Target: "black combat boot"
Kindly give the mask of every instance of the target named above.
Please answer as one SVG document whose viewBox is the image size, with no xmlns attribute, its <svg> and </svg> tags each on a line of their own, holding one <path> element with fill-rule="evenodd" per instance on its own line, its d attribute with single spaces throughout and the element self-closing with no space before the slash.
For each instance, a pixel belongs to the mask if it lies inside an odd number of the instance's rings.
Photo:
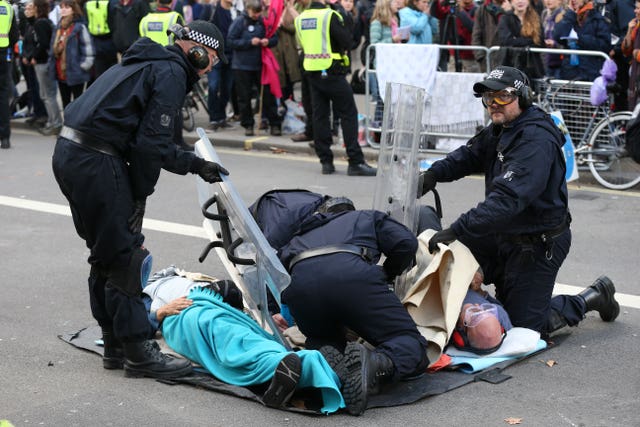
<svg viewBox="0 0 640 427">
<path fill-rule="evenodd" d="M 364 413 L 366 409 L 369 396 L 378 393 L 380 385 L 391 380 L 395 369 L 393 362 L 385 355 L 381 353 L 373 351 L 369 351 L 364 345 L 355 342 L 351 342 L 346 346 L 343 363 L 344 367 L 343 374 L 344 378 L 340 378 L 342 383 L 342 392 L 348 412 L 352 415 L 360 415 Z"/>
<path fill-rule="evenodd" d="M 115 369 L 122 369 L 124 362 L 124 352 L 122 343 L 117 339 L 111 330 L 106 329 L 102 329 L 102 337 L 104 345 L 103 350 L 103 365 L 104 369 L 114 370 Z"/>
<path fill-rule="evenodd" d="M 345 375 L 344 354 L 340 352 L 337 348 L 331 345 L 324 345 L 318 350 L 323 356 L 329 365 L 334 371 L 342 381 Z"/>
<path fill-rule="evenodd" d="M 595 310 L 599 312 L 601 319 L 606 322 L 611 322 L 615 320 L 619 314 L 620 310 L 619 303 L 614 299 L 615 287 L 611 280 L 606 276 L 601 276 L 590 286 L 578 294 L 585 302 L 587 311 Z"/>
<path fill-rule="evenodd" d="M 171 378 L 183 376 L 189 374 L 192 370 L 191 364 L 188 360 L 176 358 L 161 352 L 159 346 L 155 340 L 147 340 L 141 342 L 123 343 L 124 352 L 125 358 L 124 363 L 125 377 L 132 377 Z"/>
</svg>

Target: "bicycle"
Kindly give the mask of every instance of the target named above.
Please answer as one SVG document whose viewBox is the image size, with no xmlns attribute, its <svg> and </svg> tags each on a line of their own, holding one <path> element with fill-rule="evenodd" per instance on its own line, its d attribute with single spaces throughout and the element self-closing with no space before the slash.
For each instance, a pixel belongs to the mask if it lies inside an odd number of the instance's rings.
<svg viewBox="0 0 640 427">
<path fill-rule="evenodd" d="M 615 89 L 613 85 L 607 85 L 607 98 L 601 105 L 595 105 L 580 139 L 576 144 L 574 141 L 576 162 L 579 170 L 589 170 L 598 183 L 609 189 L 622 190 L 628 189 L 640 183 L 640 165 L 630 157 L 625 147 L 626 126 L 631 117 L 631 112 L 611 112 L 611 99 Z M 538 94 L 537 105 L 548 113 L 559 110 L 564 114 L 564 110 L 557 105 L 557 100 L 560 96 L 565 99 L 577 98 L 575 104 L 586 105 L 584 97 L 580 100 L 578 95 L 560 95 L 557 91 L 568 86 L 560 81 L 545 79 L 546 87 L 544 92 Z M 562 85 L 554 91 L 551 87 L 558 82 Z"/>
<path fill-rule="evenodd" d="M 183 122 L 182 126 L 185 131 L 190 132 L 195 131 L 195 111 L 199 111 L 199 104 L 207 114 L 209 114 L 208 103 L 208 87 L 206 82 L 198 81 L 194 86 L 191 92 L 188 93 L 182 107 L 182 116 Z"/>
</svg>

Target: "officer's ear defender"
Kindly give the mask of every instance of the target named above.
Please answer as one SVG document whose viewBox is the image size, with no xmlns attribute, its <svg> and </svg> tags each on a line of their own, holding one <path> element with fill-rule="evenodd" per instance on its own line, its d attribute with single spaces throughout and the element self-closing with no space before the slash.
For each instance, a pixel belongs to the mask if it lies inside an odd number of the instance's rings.
<svg viewBox="0 0 640 427">
<path fill-rule="evenodd" d="M 195 45 L 188 50 L 187 55 L 188 60 L 195 68 L 200 70 L 205 69 L 209 66 L 209 55 L 206 49 L 200 45 Z M 189 30 L 181 25 L 179 24 L 172 24 L 167 30 L 167 35 L 173 34 L 177 40 L 189 40 L 188 33 L 189 35 Z"/>
<path fill-rule="evenodd" d="M 529 107 L 533 104 L 533 96 L 530 82 L 526 74 L 519 70 L 517 71 L 521 74 L 524 85 L 519 91 L 519 105 L 520 109 L 524 110 Z"/>
</svg>

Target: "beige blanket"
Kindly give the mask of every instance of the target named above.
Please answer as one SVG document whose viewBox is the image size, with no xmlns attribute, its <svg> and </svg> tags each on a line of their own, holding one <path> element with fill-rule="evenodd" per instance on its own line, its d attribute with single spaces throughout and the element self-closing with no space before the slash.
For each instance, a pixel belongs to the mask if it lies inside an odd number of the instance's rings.
<svg viewBox="0 0 640 427">
<path fill-rule="evenodd" d="M 463 300 L 473 277 L 479 265 L 467 247 L 456 241 L 447 246 L 440 243 L 440 250 L 434 254 L 430 254 L 428 250 L 428 242 L 435 230 L 426 230 L 418 236 L 419 245 L 416 257 L 417 265 L 408 272 L 408 281 L 413 284 L 408 290 L 402 301 L 411 316 L 416 323 L 420 332 L 428 342 L 427 355 L 431 364 L 437 362 L 443 352 L 445 346 L 455 328 Z"/>
</svg>

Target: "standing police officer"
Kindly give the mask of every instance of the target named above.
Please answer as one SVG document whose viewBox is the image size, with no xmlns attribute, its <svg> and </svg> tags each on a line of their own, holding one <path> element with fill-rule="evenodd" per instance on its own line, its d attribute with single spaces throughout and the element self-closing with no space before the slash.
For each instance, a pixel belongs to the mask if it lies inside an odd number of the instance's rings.
<svg viewBox="0 0 640 427">
<path fill-rule="evenodd" d="M 326 6 L 325 0 L 319 0 L 311 3 L 310 7 L 301 13 L 295 20 L 296 33 L 302 47 L 304 56 L 303 67 L 308 79 L 311 91 L 314 146 L 322 166 L 322 174 L 331 174 L 335 172 L 331 148 L 332 140 L 330 118 L 332 103 L 341 123 L 349 164 L 347 175 L 375 176 L 377 171 L 366 163 L 357 139 L 358 126 L 357 109 L 351 87 L 345 77 L 349 70 L 349 60 L 346 52 L 351 49 L 352 39 L 351 32 L 345 27 L 342 16 L 337 12 Z"/>
<path fill-rule="evenodd" d="M 159 44 L 166 46 L 172 43 L 173 37 L 168 30 L 172 25 L 177 24 L 184 25 L 183 17 L 177 12 L 171 10 L 171 0 L 158 0 L 158 5 L 156 11 L 148 14 L 140 21 L 139 28 L 140 37 L 147 37 Z"/>
<path fill-rule="evenodd" d="M 189 373 L 190 363 L 174 359 L 161 353 L 153 341 L 149 341 L 152 331 L 140 295 L 151 267 L 150 252 L 142 246 L 144 237 L 141 231 L 147 196 L 152 194 L 162 168 L 177 174 L 196 173 L 207 182 L 219 182 L 221 173 L 229 174 L 223 167 L 180 149 L 174 142 L 177 119 L 186 94 L 200 77 L 211 69 L 219 59 L 224 60 L 222 36 L 214 24 L 194 20 L 188 28 L 175 28 L 176 44 L 165 48 L 147 38 L 141 38 L 126 51 L 120 64 L 112 67 L 93 83 L 84 94 L 65 109 L 65 122 L 57 141 L 53 157 L 53 169 L 57 182 L 70 204 L 75 227 L 90 249 L 90 268 L 89 285 L 92 314 L 102 328 L 105 346 L 103 364 L 106 369 L 124 368 L 127 376 L 167 377 Z"/>
<path fill-rule="evenodd" d="M 0 148 L 5 149 L 10 148 L 10 136 L 11 132 L 10 125 L 10 118 L 11 114 L 9 106 L 9 101 L 13 86 L 13 82 L 10 71 L 11 67 L 11 62 L 7 61 L 7 55 L 13 45 L 18 41 L 19 33 L 16 19 L 13 8 L 6 0 L 0 0 Z"/>
<path fill-rule="evenodd" d="M 461 147 L 437 162 L 420 177 L 423 181 L 422 195 L 432 190 L 438 182 L 449 182 L 473 173 L 485 172 L 485 200 L 469 211 L 463 214 L 446 229 L 436 233 L 429 242 L 429 251 L 438 250 L 438 243 L 448 243 L 457 239 L 469 247 L 485 272 L 486 282 L 495 284 L 497 297 L 507 311 L 514 326 L 527 328 L 544 333 L 549 333 L 566 325 L 574 326 L 584 318 L 584 312 L 594 309 L 598 310 L 603 321 L 613 321 L 619 313 L 619 306 L 613 296 L 615 289 L 613 283 L 604 275 L 577 297 L 559 296 L 551 299 L 557 273 L 569 251 L 571 238 L 567 185 L 565 179 L 566 168 L 562 148 L 564 141 L 562 135 L 548 114 L 532 104 L 532 96 L 528 78 L 522 71 L 511 67 L 500 66 L 491 71 L 485 80 L 475 84 L 473 88 L 490 115 L 492 123 Z"/>
<path fill-rule="evenodd" d="M 94 79 L 98 77 L 109 68 L 117 63 L 117 51 L 112 39 L 111 29 L 109 28 L 108 21 L 109 0 L 87 0 L 83 6 L 87 19 L 87 27 L 94 45 L 96 55 L 94 61 Z"/>
</svg>

